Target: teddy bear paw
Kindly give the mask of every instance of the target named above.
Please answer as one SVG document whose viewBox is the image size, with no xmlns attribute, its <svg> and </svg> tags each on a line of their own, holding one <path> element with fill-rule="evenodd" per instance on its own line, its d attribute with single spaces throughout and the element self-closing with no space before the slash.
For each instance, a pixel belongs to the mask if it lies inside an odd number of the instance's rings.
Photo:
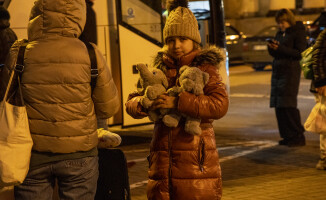
<svg viewBox="0 0 326 200">
<path fill-rule="evenodd" d="M 187 126 L 187 125 L 186 123 L 185 130 L 186 132 L 193 135 L 198 135 L 196 136 L 201 135 L 202 131 L 202 129 L 198 126 Z"/>
<path fill-rule="evenodd" d="M 166 126 L 171 127 L 177 127 L 180 119 L 180 116 L 178 116 L 174 114 L 169 114 L 171 115 L 166 115 L 163 117 L 163 121 Z"/>
</svg>

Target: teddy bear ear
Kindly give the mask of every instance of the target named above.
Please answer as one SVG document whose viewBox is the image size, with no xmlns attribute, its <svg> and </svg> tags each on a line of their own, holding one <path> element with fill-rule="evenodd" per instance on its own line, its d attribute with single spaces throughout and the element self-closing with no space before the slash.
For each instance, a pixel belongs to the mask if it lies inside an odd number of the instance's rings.
<svg viewBox="0 0 326 200">
<path fill-rule="evenodd" d="M 137 70 L 139 71 L 137 72 L 141 74 L 144 73 L 144 71 L 148 70 L 148 65 L 146 64 L 140 63 L 135 65 Z"/>
<path fill-rule="evenodd" d="M 147 68 L 148 67 L 147 64 L 139 63 L 140 64 L 136 64 L 137 71 L 138 70 L 142 68 Z"/>
<path fill-rule="evenodd" d="M 179 71 L 180 74 L 182 74 L 185 70 L 189 68 L 189 66 L 185 65 L 181 67 Z"/>
<path fill-rule="evenodd" d="M 209 74 L 205 72 L 203 72 L 203 76 L 204 84 L 206 85 L 208 82 L 209 78 Z"/>
</svg>

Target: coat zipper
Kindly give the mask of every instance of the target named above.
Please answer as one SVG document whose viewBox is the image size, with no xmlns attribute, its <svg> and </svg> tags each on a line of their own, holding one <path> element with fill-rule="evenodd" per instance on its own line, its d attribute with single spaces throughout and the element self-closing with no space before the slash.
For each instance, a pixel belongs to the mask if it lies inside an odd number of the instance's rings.
<svg viewBox="0 0 326 200">
<path fill-rule="evenodd" d="M 205 171 L 204 170 L 204 166 L 203 168 L 204 165 L 205 159 L 205 144 L 203 138 L 201 138 L 200 141 L 199 145 L 198 152 L 199 167 L 201 172 Z"/>
<path fill-rule="evenodd" d="M 169 164 L 168 180 L 169 178 L 168 182 L 169 186 L 169 196 L 171 200 L 173 195 L 172 196 L 173 191 L 172 186 L 172 158 L 171 154 L 172 140 L 172 129 L 170 129 L 168 137 L 168 148 Z"/>
</svg>

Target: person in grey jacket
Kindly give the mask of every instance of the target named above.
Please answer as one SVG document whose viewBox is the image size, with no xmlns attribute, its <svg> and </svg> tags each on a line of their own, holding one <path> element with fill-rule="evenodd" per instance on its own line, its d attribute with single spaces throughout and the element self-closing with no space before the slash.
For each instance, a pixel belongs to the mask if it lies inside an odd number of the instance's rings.
<svg viewBox="0 0 326 200">
<path fill-rule="evenodd" d="M 85 44 L 78 38 L 82 31 L 86 20 L 86 9 L 85 0 L 76 0 L 72 1 L 62 0 L 49 1 L 43 0 L 36 0 L 31 11 L 28 27 L 28 44 L 26 48 L 24 61 L 25 69 L 22 74 L 21 83 L 23 96 L 28 114 L 30 130 L 34 144 L 31 159 L 30 168 L 24 183 L 14 188 L 15 200 L 52 200 L 53 188 L 57 179 L 60 199 L 94 199 L 98 175 L 98 167 L 97 146 L 98 142 L 97 119 L 106 119 L 112 117 L 118 110 L 120 106 L 120 101 L 118 97 L 118 92 L 111 75 L 105 59 L 94 44 L 97 61 L 98 74 L 96 86 L 91 93 L 91 62 Z M 1 74 L 0 81 L 0 97 L 4 96 L 2 90 L 6 87 L 10 71 L 14 66 L 19 47 L 23 41 L 17 41 L 12 46 L 6 65 Z"/>
<path fill-rule="evenodd" d="M 15 33 L 10 27 L 10 22 L 9 24 L 10 16 L 10 15 L 8 11 L 4 7 L 0 6 L 0 71 L 6 59 L 9 52 L 9 50 L 12 45 L 17 39 L 17 37 Z"/>
<path fill-rule="evenodd" d="M 301 73 L 299 62 L 301 58 L 301 53 L 307 46 L 305 31 L 305 28 L 302 22 L 296 21 L 292 12 L 288 9 L 282 9 L 277 12 L 275 19 L 278 24 L 280 29 L 277 33 L 272 43 L 268 44 L 268 48 L 270 55 L 274 57 L 272 68 L 271 88 L 270 107 L 275 107 L 276 116 L 280 135 L 282 139 L 279 143 L 280 145 L 295 146 L 301 146 L 305 145 L 304 127 L 302 125 L 299 111 L 297 108 L 297 98 Z"/>
</svg>

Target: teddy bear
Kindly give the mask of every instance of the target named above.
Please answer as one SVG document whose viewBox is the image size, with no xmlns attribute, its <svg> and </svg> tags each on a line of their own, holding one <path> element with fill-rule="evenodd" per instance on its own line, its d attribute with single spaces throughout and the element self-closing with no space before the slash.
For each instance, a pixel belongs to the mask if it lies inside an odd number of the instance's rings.
<svg viewBox="0 0 326 200">
<path fill-rule="evenodd" d="M 175 86 L 171 88 L 167 91 L 168 95 L 173 96 L 177 96 L 184 91 L 192 93 L 198 96 L 198 95 L 205 94 L 203 90 L 209 79 L 209 74 L 200 70 L 199 68 L 195 67 L 190 67 L 186 65 L 179 69 L 180 75 L 179 80 L 180 86 Z M 202 131 L 200 127 L 201 119 L 199 118 L 194 118 L 186 115 L 182 115 L 182 116 L 186 118 L 185 127 L 185 132 L 195 135 L 200 135 Z M 178 124 L 181 116 L 174 108 L 170 113 L 165 115 L 162 120 L 163 120 L 164 124 L 170 127 L 176 127 Z"/>
<path fill-rule="evenodd" d="M 136 67 L 139 72 L 140 76 L 137 86 L 138 93 L 144 97 L 140 100 L 140 104 L 146 109 L 150 108 L 152 105 L 155 99 L 160 95 L 165 93 L 168 86 L 168 81 L 165 75 L 161 70 L 156 68 L 151 71 L 148 69 L 147 65 L 143 64 L 138 64 Z M 161 110 L 152 111 L 152 110 L 148 112 L 149 118 L 152 121 L 157 121 L 163 117 L 163 113 L 165 113 L 164 109 L 159 109 Z"/>
</svg>

